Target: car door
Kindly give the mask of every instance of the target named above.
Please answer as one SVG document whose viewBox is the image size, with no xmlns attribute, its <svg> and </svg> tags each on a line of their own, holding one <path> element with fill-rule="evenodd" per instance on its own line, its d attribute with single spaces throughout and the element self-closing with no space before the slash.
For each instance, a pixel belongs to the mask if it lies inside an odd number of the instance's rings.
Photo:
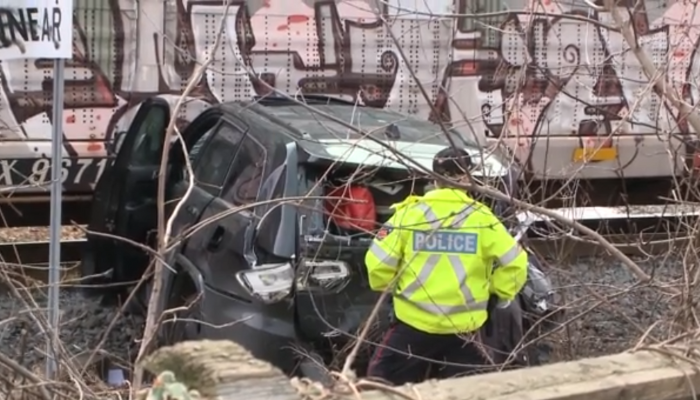
<svg viewBox="0 0 700 400">
<path fill-rule="evenodd" d="M 88 231 L 100 233 L 122 238 L 139 243 L 146 243 L 151 230 L 156 226 L 157 206 L 156 199 L 159 169 L 166 129 L 170 119 L 170 106 L 164 99 L 152 98 L 142 103 L 124 137 L 117 139 L 122 141 L 113 164 L 106 169 L 95 188 Z M 122 240 L 96 235 L 88 235 L 81 266 L 82 277 L 89 277 L 98 274 L 104 275 L 111 270 L 111 281 L 125 281 L 138 278 L 149 261 L 149 255 L 141 249 Z"/>
<path fill-rule="evenodd" d="M 255 219 L 252 204 L 257 200 L 262 181 L 265 176 L 267 153 L 265 147 L 249 133 L 244 136 L 225 180 L 220 181 L 219 196 L 212 201 L 202 215 L 196 231 L 188 242 L 185 251 L 185 256 L 199 268 L 207 285 L 235 296 L 245 297 L 246 295 L 235 282 L 235 272 L 253 265 L 255 256 L 252 252 L 252 230 Z M 217 145 L 221 150 L 225 147 L 224 143 Z"/>
<path fill-rule="evenodd" d="M 178 164 L 184 167 L 179 171 L 180 177 L 172 187 L 172 201 L 166 205 L 166 215 L 171 215 L 176 212 L 170 232 L 169 245 L 174 253 L 181 252 L 185 247 L 190 235 L 190 229 L 200 218 L 202 213 L 210 203 L 220 192 L 216 189 L 217 181 L 225 178 L 226 169 L 229 162 L 233 160 L 234 153 L 227 155 L 217 147 L 225 135 L 227 141 L 240 142 L 243 136 L 243 131 L 227 128 L 221 119 L 222 115 L 220 109 L 213 108 L 206 111 L 196 118 L 183 132 L 187 144 L 189 161 L 192 169 L 192 177 L 187 169 L 185 161 L 181 160 Z M 224 145 L 227 149 L 231 150 L 230 146 Z M 183 157 L 182 153 L 174 157 Z M 178 205 L 184 199 L 183 204 Z"/>
</svg>

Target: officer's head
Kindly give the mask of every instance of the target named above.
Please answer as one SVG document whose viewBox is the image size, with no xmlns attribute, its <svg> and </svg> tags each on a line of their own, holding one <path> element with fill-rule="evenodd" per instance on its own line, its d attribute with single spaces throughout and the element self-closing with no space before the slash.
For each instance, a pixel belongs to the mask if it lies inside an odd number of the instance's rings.
<svg viewBox="0 0 700 400">
<path fill-rule="evenodd" d="M 468 172 L 473 166 L 471 159 L 468 153 L 463 149 L 449 147 L 442 150 L 436 154 L 433 160 L 433 171 L 439 175 L 444 176 L 449 179 L 463 182 L 468 178 L 469 174 Z M 444 187 L 446 183 L 436 182 L 437 187 Z"/>
</svg>

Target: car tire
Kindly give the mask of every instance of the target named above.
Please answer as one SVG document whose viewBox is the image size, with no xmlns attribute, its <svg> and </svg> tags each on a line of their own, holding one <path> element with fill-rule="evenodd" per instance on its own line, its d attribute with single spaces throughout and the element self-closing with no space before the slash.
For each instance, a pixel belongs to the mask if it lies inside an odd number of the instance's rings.
<svg viewBox="0 0 700 400">
<path fill-rule="evenodd" d="M 188 326 L 190 320 L 192 319 L 191 310 L 187 310 L 177 311 L 166 317 L 161 326 L 162 338 L 162 345 L 173 345 L 188 339 Z"/>
<path fill-rule="evenodd" d="M 320 354 L 314 351 L 306 351 L 303 359 L 299 362 L 297 370 L 298 374 L 302 377 L 307 378 L 315 382 L 319 382 L 325 386 L 330 386 L 334 381 L 328 370 L 325 366 L 324 361 Z"/>
<path fill-rule="evenodd" d="M 153 285 L 152 279 L 147 280 L 149 281 L 143 283 L 139 286 L 135 285 L 126 290 L 124 294 L 124 301 L 129 298 L 132 291 L 136 289 L 136 291 L 124 309 L 127 314 L 136 315 L 144 317 L 147 315 L 150 295 L 152 291 Z"/>
<path fill-rule="evenodd" d="M 172 345 L 190 339 L 194 339 L 198 330 L 196 320 L 198 320 L 200 315 L 198 294 L 187 291 L 183 291 L 180 282 L 174 282 L 170 289 L 172 292 L 165 308 L 165 311 L 180 308 L 176 311 L 168 312 L 168 314 L 161 323 L 159 331 L 160 341 L 162 345 Z"/>
</svg>

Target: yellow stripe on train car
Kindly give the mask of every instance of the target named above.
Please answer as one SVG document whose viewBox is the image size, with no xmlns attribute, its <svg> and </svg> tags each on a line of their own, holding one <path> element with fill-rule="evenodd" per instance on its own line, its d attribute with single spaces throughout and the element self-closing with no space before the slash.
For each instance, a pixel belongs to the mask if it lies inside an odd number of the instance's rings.
<svg viewBox="0 0 700 400">
<path fill-rule="evenodd" d="M 573 160 L 575 162 L 608 161 L 616 160 L 618 153 L 616 146 L 611 148 L 578 148 L 574 149 Z"/>
</svg>

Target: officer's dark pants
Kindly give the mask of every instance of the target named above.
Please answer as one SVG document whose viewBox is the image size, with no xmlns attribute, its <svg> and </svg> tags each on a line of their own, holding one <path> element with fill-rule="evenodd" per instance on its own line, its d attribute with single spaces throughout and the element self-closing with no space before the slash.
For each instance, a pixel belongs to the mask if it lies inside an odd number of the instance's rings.
<svg viewBox="0 0 700 400">
<path fill-rule="evenodd" d="M 522 322 L 523 320 L 522 311 L 519 302 L 514 301 L 505 309 L 496 308 L 490 311 L 490 320 L 489 322 L 491 329 L 485 329 L 482 335 L 482 339 L 485 345 L 491 348 L 494 364 L 501 366 L 523 366 L 527 365 L 525 353 L 522 349 L 524 335 Z"/>
<path fill-rule="evenodd" d="M 400 321 L 396 321 L 384 335 L 381 345 L 376 348 L 368 369 L 368 376 L 385 380 L 395 385 L 426 380 L 430 369 L 430 378 L 442 379 L 476 373 L 487 364 L 474 344 L 457 335 L 443 335 L 426 333 L 416 329 Z"/>
</svg>

